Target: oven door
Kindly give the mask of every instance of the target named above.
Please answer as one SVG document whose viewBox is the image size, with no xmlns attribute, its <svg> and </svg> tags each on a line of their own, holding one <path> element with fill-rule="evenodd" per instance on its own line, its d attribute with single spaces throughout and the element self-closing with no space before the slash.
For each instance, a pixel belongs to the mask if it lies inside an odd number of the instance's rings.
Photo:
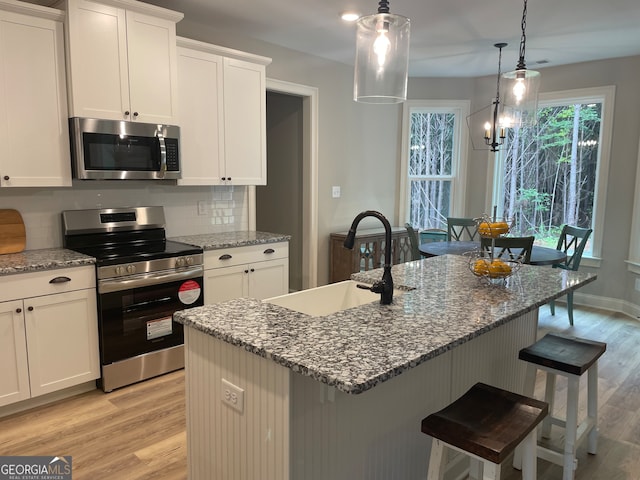
<svg viewBox="0 0 640 480">
<path fill-rule="evenodd" d="M 106 365 L 147 353 L 184 344 L 183 326 L 172 320 L 172 316 L 175 311 L 203 305 L 203 271 L 201 266 L 174 272 L 164 272 L 128 277 L 124 280 L 106 280 L 98 282 L 98 298 L 101 363 Z"/>
</svg>

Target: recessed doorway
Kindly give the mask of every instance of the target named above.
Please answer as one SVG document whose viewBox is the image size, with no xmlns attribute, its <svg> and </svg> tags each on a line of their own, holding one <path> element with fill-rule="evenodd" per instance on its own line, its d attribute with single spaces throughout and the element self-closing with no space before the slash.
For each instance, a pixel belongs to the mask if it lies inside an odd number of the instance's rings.
<svg viewBox="0 0 640 480">
<path fill-rule="evenodd" d="M 290 266 L 290 291 L 317 287 L 317 89 L 310 87 L 274 80 L 267 80 L 267 185 L 255 187 L 255 201 L 250 203 L 255 205 L 255 230 L 283 233 L 291 235 L 289 262 Z"/>
</svg>

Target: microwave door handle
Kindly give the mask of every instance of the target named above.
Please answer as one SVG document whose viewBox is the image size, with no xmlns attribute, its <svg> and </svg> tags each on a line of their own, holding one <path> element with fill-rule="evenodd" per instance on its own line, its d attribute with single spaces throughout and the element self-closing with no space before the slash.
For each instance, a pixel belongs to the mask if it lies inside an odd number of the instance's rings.
<svg viewBox="0 0 640 480">
<path fill-rule="evenodd" d="M 157 136 L 160 148 L 160 162 L 161 160 L 160 169 L 160 178 L 164 178 L 167 169 L 166 154 L 166 148 L 165 139 L 163 135 L 161 130 L 159 129 L 157 133 Z"/>
</svg>

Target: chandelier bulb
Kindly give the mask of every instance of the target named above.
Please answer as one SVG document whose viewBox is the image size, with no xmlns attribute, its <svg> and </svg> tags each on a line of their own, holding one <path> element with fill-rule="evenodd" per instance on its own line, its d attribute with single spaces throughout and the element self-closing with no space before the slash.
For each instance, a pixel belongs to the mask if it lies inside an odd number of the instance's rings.
<svg viewBox="0 0 640 480">
<path fill-rule="evenodd" d="M 523 78 L 517 78 L 515 83 L 513 87 L 513 92 L 514 96 L 518 103 L 520 103 L 524 97 L 526 90 L 525 84 Z"/>
<path fill-rule="evenodd" d="M 377 29 L 377 37 L 373 44 L 373 48 L 374 52 L 377 56 L 378 62 L 378 66 L 382 69 L 385 65 L 387 56 L 391 49 L 391 43 L 387 35 L 388 31 L 388 22 L 379 22 L 383 24 L 383 25 Z"/>
</svg>

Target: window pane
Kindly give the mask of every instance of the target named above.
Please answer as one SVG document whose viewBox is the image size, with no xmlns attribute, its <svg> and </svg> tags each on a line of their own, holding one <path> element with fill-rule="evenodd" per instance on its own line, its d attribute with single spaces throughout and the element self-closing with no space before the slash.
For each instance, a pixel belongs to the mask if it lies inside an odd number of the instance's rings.
<svg viewBox="0 0 640 480">
<path fill-rule="evenodd" d="M 439 228 L 446 229 L 447 224 L 446 220 L 449 215 L 450 209 L 451 187 L 451 181 L 445 180 L 423 180 L 421 181 L 411 181 L 410 198 L 410 218 L 409 223 L 415 227 L 421 230 L 429 228 Z"/>
<path fill-rule="evenodd" d="M 502 210 L 506 217 L 515 219 L 516 225 L 513 231 L 520 235 L 536 235 L 536 243 L 555 246 L 562 225 L 567 224 L 588 228 L 592 227 L 593 221 L 600 136 L 602 103 L 577 104 L 547 106 L 539 110 L 537 126 L 510 130 L 503 151 L 505 156 L 503 173 L 504 191 Z"/>
<path fill-rule="evenodd" d="M 451 113 L 412 112 L 410 119 L 410 144 L 409 167 L 409 176 L 426 176 L 451 175 L 452 170 L 455 114 Z"/>
</svg>

